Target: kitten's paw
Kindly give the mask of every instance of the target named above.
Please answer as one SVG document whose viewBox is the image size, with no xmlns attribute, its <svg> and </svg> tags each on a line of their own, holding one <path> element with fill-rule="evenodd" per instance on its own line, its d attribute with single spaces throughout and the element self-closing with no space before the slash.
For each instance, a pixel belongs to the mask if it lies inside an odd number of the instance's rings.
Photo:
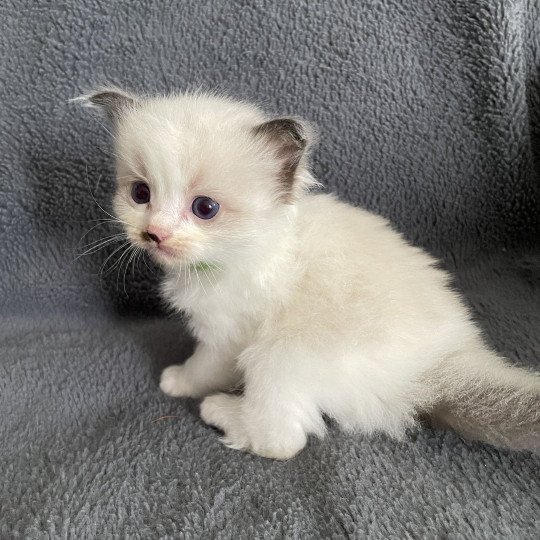
<svg viewBox="0 0 540 540">
<path fill-rule="evenodd" d="M 241 398 L 225 394 L 216 394 L 205 398 L 202 402 L 200 409 L 202 418 L 205 423 L 215 426 L 225 432 L 221 440 L 227 446 L 233 449 L 250 451 L 255 454 L 268 458 L 282 460 L 290 459 L 303 449 L 307 440 L 305 432 L 298 426 L 291 426 L 284 422 L 278 430 L 268 431 L 264 426 L 264 421 L 251 426 L 242 415 Z"/>
<path fill-rule="evenodd" d="M 223 393 L 219 393 L 206 397 L 202 402 L 200 406 L 201 417 L 205 423 L 217 427 L 226 433 L 233 432 L 238 436 L 242 429 L 240 417 L 240 398 Z"/>
<path fill-rule="evenodd" d="M 160 382 L 160 389 L 167 395 L 175 397 L 197 397 L 198 395 L 194 386 L 186 377 L 185 370 L 183 365 L 174 365 L 169 367 L 168 367 L 162 372 Z"/>
<path fill-rule="evenodd" d="M 262 457 L 279 460 L 287 460 L 296 456 L 305 446 L 307 442 L 307 437 L 305 433 L 302 429 L 298 429 L 284 428 L 278 435 L 270 433 L 260 432 L 253 437 L 250 444 L 250 448 L 252 452 Z"/>
</svg>

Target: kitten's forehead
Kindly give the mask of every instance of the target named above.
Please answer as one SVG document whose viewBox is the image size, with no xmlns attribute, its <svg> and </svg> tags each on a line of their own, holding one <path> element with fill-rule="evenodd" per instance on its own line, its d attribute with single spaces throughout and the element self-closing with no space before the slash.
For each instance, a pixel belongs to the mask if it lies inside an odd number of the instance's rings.
<svg viewBox="0 0 540 540">
<path fill-rule="evenodd" d="M 264 116 L 260 110 L 251 105 L 216 97 L 201 95 L 170 97 L 144 100 L 137 108 L 130 110 L 118 125 L 117 134 L 117 147 L 119 158 L 128 161 L 129 165 L 136 165 L 141 169 L 150 169 L 155 175 L 189 179 L 193 177 L 203 165 L 212 166 L 212 162 L 219 162 L 221 167 L 226 167 L 228 161 L 241 159 L 252 138 L 252 129 L 264 120 Z"/>
<path fill-rule="evenodd" d="M 187 138 L 205 138 L 222 133 L 244 132 L 264 121 L 264 114 L 256 107 L 251 105 L 222 98 L 203 95 L 188 95 L 183 96 L 164 98 L 155 98 L 142 101 L 139 106 L 130 110 L 121 123 L 119 132 L 130 133 L 137 132 L 151 138 L 166 139 L 175 142 L 181 142 Z"/>
</svg>

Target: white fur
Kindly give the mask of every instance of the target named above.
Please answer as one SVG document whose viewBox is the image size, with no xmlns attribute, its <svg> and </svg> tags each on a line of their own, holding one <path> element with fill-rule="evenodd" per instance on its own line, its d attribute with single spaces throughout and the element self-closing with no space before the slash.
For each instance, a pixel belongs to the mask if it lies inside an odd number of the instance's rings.
<svg viewBox="0 0 540 540">
<path fill-rule="evenodd" d="M 399 438 L 420 412 L 427 410 L 470 371 L 481 375 L 488 370 L 505 382 L 513 377 L 538 390 L 538 379 L 508 367 L 485 347 L 459 296 L 447 286 L 448 275 L 434 266 L 435 261 L 423 251 L 408 244 L 384 219 L 346 204 L 329 195 L 308 193 L 305 188 L 314 183 L 303 160 L 299 165 L 292 197 L 283 202 L 276 177 L 280 168 L 280 157 L 268 143 L 253 136 L 253 128 L 267 119 L 253 106 L 207 95 L 182 96 L 140 100 L 135 107 L 127 107 L 116 127 L 119 185 L 114 207 L 133 243 L 147 248 L 139 235 L 152 223 L 175 233 L 169 243 L 179 253 L 174 259 L 152 252 L 166 270 L 162 293 L 174 308 L 186 312 L 198 343 L 195 353 L 184 364 L 167 368 L 161 378 L 161 390 L 172 396 L 205 397 L 201 405 L 202 420 L 223 429 L 225 444 L 277 459 L 290 458 L 303 448 L 308 434 L 324 435 L 323 412 L 337 420 L 345 429 L 371 432 L 379 429 Z M 222 205 L 217 217 L 207 222 L 194 217 L 189 208 L 196 195 L 209 195 Z M 143 177 L 152 189 L 150 205 L 135 205 L 128 194 L 132 181 Z M 225 393 L 243 383 L 243 395 Z M 211 267 L 195 269 L 198 262 L 212 263 Z"/>
</svg>

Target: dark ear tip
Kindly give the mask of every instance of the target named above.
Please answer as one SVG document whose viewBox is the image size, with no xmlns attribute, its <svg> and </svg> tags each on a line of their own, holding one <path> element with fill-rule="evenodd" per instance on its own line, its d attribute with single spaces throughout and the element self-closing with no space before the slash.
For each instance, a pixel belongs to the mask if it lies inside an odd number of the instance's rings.
<svg viewBox="0 0 540 540">
<path fill-rule="evenodd" d="M 111 103 L 116 99 L 120 97 L 116 92 L 110 90 L 108 91 L 98 91 L 88 96 L 88 101 L 94 105 L 101 106 L 105 106 Z"/>
<path fill-rule="evenodd" d="M 276 140 L 280 140 L 284 142 L 287 140 L 294 143 L 299 147 L 304 148 L 312 141 L 314 134 L 314 130 L 312 125 L 302 120 L 288 117 L 271 120 L 260 125 L 255 128 L 255 134 L 259 136 L 264 136 L 270 139 Z"/>
<path fill-rule="evenodd" d="M 304 139 L 303 131 L 303 127 L 301 123 L 297 120 L 293 118 L 279 118 L 281 119 L 276 119 L 269 122 L 267 124 L 277 131 L 289 134 L 291 136 L 295 139 L 300 141 Z"/>
<path fill-rule="evenodd" d="M 110 119 L 118 119 L 122 111 L 128 107 L 132 106 L 138 101 L 135 95 L 115 87 L 100 87 L 82 96 L 73 99 L 72 101 L 80 102 L 84 105 L 98 108 L 104 111 Z"/>
</svg>

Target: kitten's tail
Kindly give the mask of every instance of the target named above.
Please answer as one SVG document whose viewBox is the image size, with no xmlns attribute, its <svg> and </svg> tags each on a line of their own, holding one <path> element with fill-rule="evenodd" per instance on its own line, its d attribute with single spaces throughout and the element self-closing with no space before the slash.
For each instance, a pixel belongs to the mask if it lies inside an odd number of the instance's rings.
<svg viewBox="0 0 540 540">
<path fill-rule="evenodd" d="M 512 366 L 482 345 L 476 343 L 447 359 L 428 374 L 424 382 L 430 388 L 435 390 L 435 405 L 429 414 L 434 423 L 442 424 L 455 430 L 465 437 L 517 450 L 528 450 L 540 453 L 540 375 Z"/>
</svg>

